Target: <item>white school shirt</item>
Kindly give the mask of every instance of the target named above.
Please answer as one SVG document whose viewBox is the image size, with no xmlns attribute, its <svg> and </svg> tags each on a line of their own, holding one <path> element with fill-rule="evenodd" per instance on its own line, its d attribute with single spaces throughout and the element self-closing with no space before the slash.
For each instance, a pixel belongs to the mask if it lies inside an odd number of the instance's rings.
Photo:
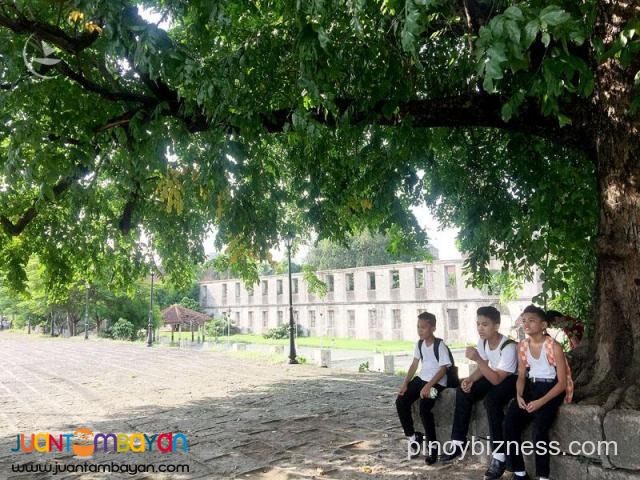
<svg viewBox="0 0 640 480">
<path fill-rule="evenodd" d="M 478 353 L 482 359 L 486 361 L 488 360 L 490 368 L 495 371 L 500 370 L 511 373 L 516 373 L 518 365 L 516 343 L 507 345 L 503 350 L 500 350 L 501 346 L 509 339 L 504 335 L 501 334 L 500 342 L 495 350 L 491 349 L 488 340 L 486 350 L 485 352 L 484 339 L 479 339 L 477 346 Z"/>
<path fill-rule="evenodd" d="M 447 349 L 443 340 L 439 344 L 439 360 L 436 360 L 433 348 L 435 342 L 428 346 L 424 340 L 421 346 L 423 359 L 419 375 L 418 376 L 424 381 L 429 382 L 436 374 L 441 367 L 446 367 L 451 366 L 451 363 Z M 446 388 L 447 382 L 447 374 L 445 374 L 438 383 L 438 384 Z M 418 342 L 414 349 L 414 359 L 420 359 L 421 357 L 418 348 Z"/>
<path fill-rule="evenodd" d="M 546 347 L 543 343 L 541 350 L 539 359 L 535 359 L 530 352 L 530 345 L 526 353 L 530 369 L 527 377 L 531 377 L 544 379 L 555 379 L 557 375 L 555 367 L 549 364 L 546 353 Z"/>
</svg>

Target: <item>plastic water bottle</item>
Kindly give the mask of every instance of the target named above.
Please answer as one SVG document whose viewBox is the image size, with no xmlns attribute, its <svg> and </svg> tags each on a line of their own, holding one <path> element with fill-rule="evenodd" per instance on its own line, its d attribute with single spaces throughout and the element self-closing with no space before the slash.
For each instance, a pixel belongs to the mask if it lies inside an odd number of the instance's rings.
<svg viewBox="0 0 640 480">
<path fill-rule="evenodd" d="M 435 387 L 431 387 L 429 394 L 429 398 L 431 399 L 435 399 L 437 397 L 438 393 L 437 389 Z"/>
</svg>

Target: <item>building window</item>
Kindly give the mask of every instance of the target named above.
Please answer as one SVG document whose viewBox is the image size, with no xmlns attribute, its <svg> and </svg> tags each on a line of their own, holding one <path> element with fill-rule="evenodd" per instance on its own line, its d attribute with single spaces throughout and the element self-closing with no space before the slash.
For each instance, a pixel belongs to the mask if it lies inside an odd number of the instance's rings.
<svg viewBox="0 0 640 480">
<path fill-rule="evenodd" d="M 222 284 L 222 303 L 226 303 L 227 302 L 228 288 L 227 284 Z"/>
<path fill-rule="evenodd" d="M 399 309 L 393 309 L 392 312 L 392 322 L 393 328 L 394 330 L 398 330 L 402 329 L 401 310 Z"/>
<path fill-rule="evenodd" d="M 372 309 L 368 310 L 368 317 L 369 329 L 372 330 L 377 328 L 377 312 L 375 309 Z"/>
<path fill-rule="evenodd" d="M 254 293 L 254 289 L 253 286 L 252 286 L 248 288 L 247 292 L 249 297 L 253 297 Z"/>
<path fill-rule="evenodd" d="M 249 311 L 248 314 L 248 327 L 250 331 L 253 330 L 254 326 L 254 313 L 253 311 Z"/>
<path fill-rule="evenodd" d="M 202 304 L 206 304 L 207 298 L 207 288 L 206 286 L 202 286 L 201 291 L 201 302 Z"/>
<path fill-rule="evenodd" d="M 425 269 L 423 268 L 415 268 L 414 270 L 415 282 L 415 287 L 418 288 L 424 288 L 425 286 Z"/>
<path fill-rule="evenodd" d="M 449 330 L 456 330 L 459 328 L 458 315 L 458 310 L 456 309 L 447 309 L 447 313 Z"/>
<path fill-rule="evenodd" d="M 348 317 L 348 329 L 354 329 L 356 328 L 355 323 L 355 310 L 349 310 L 347 311 Z"/>
<path fill-rule="evenodd" d="M 233 323 L 232 324 L 237 327 L 240 325 L 240 312 L 238 311 L 236 311 L 234 315 L 235 318 Z"/>
<path fill-rule="evenodd" d="M 279 279 L 277 281 L 277 295 L 282 295 L 283 291 L 283 280 Z"/>
<path fill-rule="evenodd" d="M 267 280 L 263 280 L 261 284 L 262 290 L 262 295 L 268 295 L 268 282 Z"/>
<path fill-rule="evenodd" d="M 268 327 L 268 311 L 262 311 L 262 327 L 263 329 L 267 329 Z"/>
<path fill-rule="evenodd" d="M 235 295 L 236 299 L 239 299 L 240 297 L 241 289 L 240 284 L 241 283 L 237 282 L 235 284 Z"/>
<path fill-rule="evenodd" d="M 367 286 L 368 290 L 375 290 L 376 288 L 375 272 L 368 272 L 367 275 L 368 283 L 367 281 Z"/>
<path fill-rule="evenodd" d="M 334 275 L 328 275 L 326 276 L 327 290 L 329 292 L 333 292 L 334 290 Z"/>
<path fill-rule="evenodd" d="M 455 265 L 447 265 L 445 268 L 445 287 L 455 287 L 456 285 L 456 269 Z"/>
<path fill-rule="evenodd" d="M 316 313 L 313 309 L 308 312 L 309 316 L 309 328 L 313 329 L 314 328 L 316 327 Z"/>
<path fill-rule="evenodd" d="M 292 293 L 294 294 L 298 294 L 299 292 L 299 281 L 297 278 L 293 278 L 295 279 L 292 279 Z"/>
<path fill-rule="evenodd" d="M 346 273 L 345 276 L 346 291 L 354 291 L 354 274 L 352 273 Z"/>
<path fill-rule="evenodd" d="M 335 314 L 334 310 L 328 310 L 327 315 L 327 335 L 330 336 L 334 336 L 335 334 Z"/>
<path fill-rule="evenodd" d="M 398 289 L 400 286 L 400 280 L 399 271 L 397 270 L 392 270 L 391 273 L 391 288 L 394 289 Z"/>
<path fill-rule="evenodd" d="M 278 322 L 278 326 L 282 325 L 284 322 L 284 314 L 281 310 L 277 312 Z"/>
</svg>

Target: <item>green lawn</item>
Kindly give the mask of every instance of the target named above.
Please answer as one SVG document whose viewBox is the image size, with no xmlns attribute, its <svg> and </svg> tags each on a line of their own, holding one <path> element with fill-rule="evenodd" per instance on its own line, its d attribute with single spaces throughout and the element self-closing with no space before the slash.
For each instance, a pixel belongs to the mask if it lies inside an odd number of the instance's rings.
<svg viewBox="0 0 640 480">
<path fill-rule="evenodd" d="M 320 347 L 329 347 L 338 349 L 361 350 L 381 352 L 411 352 L 415 346 L 415 341 L 373 340 L 346 338 L 312 337 L 299 337 L 296 342 L 297 346 Z M 238 334 L 229 336 L 229 341 L 233 343 L 245 343 L 279 345 L 288 345 L 288 339 L 265 339 L 261 335 L 249 334 Z M 186 340 L 191 340 L 191 332 L 182 332 L 182 338 Z M 161 332 L 160 337 L 171 337 L 170 332 Z M 218 341 L 223 342 L 227 342 L 227 336 L 218 337 Z M 457 348 L 465 346 L 454 344 L 449 348 Z M 174 333 L 174 339 L 178 340 L 178 333 Z"/>
</svg>

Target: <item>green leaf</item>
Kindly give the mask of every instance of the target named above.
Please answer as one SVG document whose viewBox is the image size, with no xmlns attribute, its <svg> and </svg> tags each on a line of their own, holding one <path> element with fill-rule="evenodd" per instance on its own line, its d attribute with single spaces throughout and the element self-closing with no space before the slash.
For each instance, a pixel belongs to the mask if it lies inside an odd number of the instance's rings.
<svg viewBox="0 0 640 480">
<path fill-rule="evenodd" d="M 523 47 L 527 49 L 531 46 L 537 36 L 540 28 L 539 20 L 535 19 L 530 21 L 526 24 L 524 32 Z"/>
<path fill-rule="evenodd" d="M 571 16 L 564 10 L 557 6 L 551 5 L 542 10 L 540 14 L 540 21 L 544 24 L 552 26 L 556 26 L 566 22 L 570 20 Z"/>
<path fill-rule="evenodd" d="M 541 37 L 542 42 L 545 47 L 548 47 L 550 43 L 551 39 L 551 38 L 548 32 L 544 32 Z"/>
</svg>

